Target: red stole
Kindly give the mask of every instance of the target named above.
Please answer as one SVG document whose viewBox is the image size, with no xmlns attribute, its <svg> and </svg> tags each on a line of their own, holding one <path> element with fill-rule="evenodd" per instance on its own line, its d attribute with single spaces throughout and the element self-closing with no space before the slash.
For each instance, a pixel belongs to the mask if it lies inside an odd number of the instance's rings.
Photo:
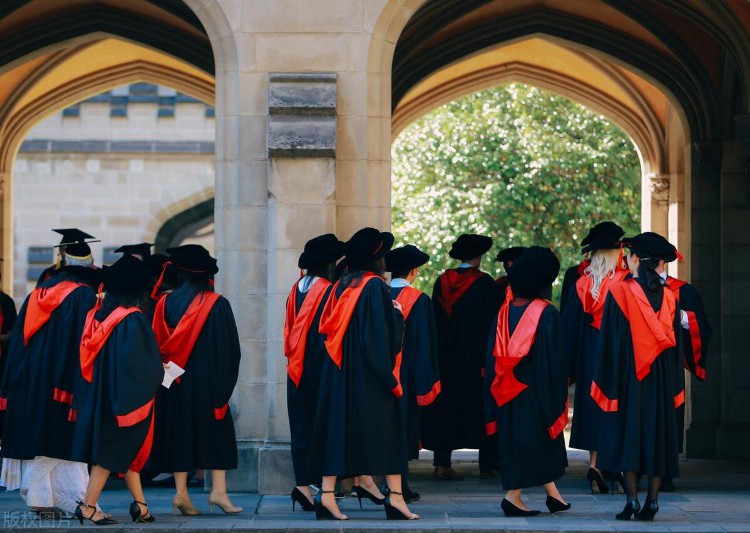
<svg viewBox="0 0 750 533">
<path fill-rule="evenodd" d="M 591 326 L 598 330 L 600 329 L 604 306 L 609 288 L 612 283 L 622 281 L 629 273 L 627 269 L 616 268 L 613 277 L 606 276 L 601 283 L 599 290 L 599 298 L 595 299 L 590 291 L 593 284 L 593 277 L 586 275 L 580 277 L 576 282 L 576 290 L 584 312 L 592 316 Z"/>
<path fill-rule="evenodd" d="M 653 361 L 666 349 L 676 346 L 675 333 L 673 326 L 676 308 L 675 298 L 670 290 L 664 290 L 661 307 L 658 313 L 654 312 L 643 290 L 635 279 L 628 279 L 611 287 L 610 291 L 626 318 L 630 324 L 634 353 L 636 376 L 639 381 L 643 380 L 649 373 Z"/>
<path fill-rule="evenodd" d="M 702 354 L 702 344 L 699 325 L 694 311 L 683 309 L 687 315 L 688 319 L 689 332 L 691 341 L 692 354 L 696 377 L 703 381 L 706 379 L 706 369 L 700 366 L 700 362 Z M 666 285 L 672 292 L 676 301 L 680 301 L 680 289 L 688 282 L 668 276 L 666 280 Z"/>
<path fill-rule="evenodd" d="M 24 343 L 26 346 L 32 336 L 48 322 L 52 313 L 73 291 L 86 284 L 70 281 L 63 281 L 53 286 L 46 288 L 35 288 L 29 297 L 26 310 L 26 314 L 23 327 Z"/>
<path fill-rule="evenodd" d="M 91 383 L 93 379 L 93 370 L 95 361 L 104 345 L 114 329 L 125 317 L 134 312 L 142 312 L 136 307 L 119 307 L 112 311 L 103 322 L 97 321 L 94 316 L 99 309 L 99 304 L 88 312 L 82 334 L 80 350 L 80 363 L 82 376 L 87 382 Z"/>
<path fill-rule="evenodd" d="M 422 292 L 410 286 L 404 286 L 401 290 L 395 300 L 400 303 L 402 307 L 402 314 L 406 322 L 416 301 L 421 296 Z M 403 349 L 396 356 L 395 366 L 394 364 L 393 374 L 398 383 L 397 389 L 401 388 L 400 374 L 403 355 Z"/>
<path fill-rule="evenodd" d="M 584 259 L 577 267 L 577 272 L 579 277 L 584 276 L 586 268 L 588 268 L 589 265 L 590 267 L 590 262 L 588 259 Z"/>
<path fill-rule="evenodd" d="M 471 268 L 463 272 L 453 269 L 448 270 L 439 277 L 441 294 L 438 300 L 440 304 L 449 316 L 452 314 L 452 309 L 455 304 L 466 292 L 473 284 L 478 279 L 485 273 L 476 268 Z"/>
<path fill-rule="evenodd" d="M 320 277 L 310 288 L 297 314 L 297 284 L 294 285 L 287 300 L 286 311 L 286 320 L 284 328 L 284 354 L 288 359 L 287 368 L 288 376 L 298 388 L 303 371 L 304 359 L 308 332 L 326 290 L 332 283 L 328 280 Z"/>
<path fill-rule="evenodd" d="M 495 359 L 495 377 L 491 386 L 491 392 L 498 406 L 504 406 L 529 386 L 516 379 L 513 370 L 528 353 L 534 342 L 537 329 L 541 315 L 549 304 L 547 300 L 539 299 L 533 300 L 523 314 L 512 335 L 509 332 L 509 311 L 510 301 L 508 298 L 503 304 L 499 312 L 493 352 Z"/>
<path fill-rule="evenodd" d="M 338 281 L 334 286 L 323 310 L 318 331 L 326 336 L 325 346 L 329 355 L 338 368 L 341 369 L 343 356 L 342 351 L 343 341 L 354 310 L 364 288 L 368 281 L 378 276 L 369 272 L 364 274 L 357 287 L 347 287 L 338 298 L 336 294 Z"/>
<path fill-rule="evenodd" d="M 170 328 L 167 324 L 165 318 L 165 307 L 167 295 L 162 296 L 156 305 L 152 324 L 164 363 L 171 361 L 184 369 L 187 363 L 196 341 L 201 332 L 210 312 L 220 295 L 214 292 L 202 291 L 195 296 L 175 328 Z"/>
</svg>

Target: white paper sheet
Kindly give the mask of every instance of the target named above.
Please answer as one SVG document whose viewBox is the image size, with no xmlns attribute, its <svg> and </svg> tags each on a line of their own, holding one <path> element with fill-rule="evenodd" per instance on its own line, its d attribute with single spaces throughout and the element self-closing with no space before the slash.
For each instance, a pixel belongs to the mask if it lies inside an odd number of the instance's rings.
<svg viewBox="0 0 750 533">
<path fill-rule="evenodd" d="M 164 365 L 164 378 L 162 384 L 165 388 L 169 388 L 174 380 L 183 374 L 184 374 L 185 370 L 170 360 L 168 363 Z"/>
</svg>

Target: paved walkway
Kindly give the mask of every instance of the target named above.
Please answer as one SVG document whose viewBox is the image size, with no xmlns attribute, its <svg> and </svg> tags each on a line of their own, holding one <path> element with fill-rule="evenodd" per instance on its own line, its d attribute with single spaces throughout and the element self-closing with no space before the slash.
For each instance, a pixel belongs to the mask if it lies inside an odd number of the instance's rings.
<svg viewBox="0 0 750 533">
<path fill-rule="evenodd" d="M 750 463 L 687 460 L 682 463 L 683 476 L 676 480 L 678 492 L 659 496 L 661 510 L 654 523 L 615 521 L 613 515 L 621 510 L 625 502 L 624 495 L 591 495 L 584 478 L 586 467 L 585 455 L 571 450 L 569 471 L 558 486 L 573 507 L 570 511 L 555 516 L 547 513 L 531 518 L 505 518 L 500 508 L 502 492 L 500 480 L 479 480 L 473 453 L 459 453 L 456 469 L 466 475 L 466 480 L 459 482 L 433 481 L 431 464 L 428 453 L 418 462 L 412 463 L 411 487 L 422 494 L 422 499 L 410 507 L 423 518 L 414 522 L 386 522 L 383 508 L 363 501 L 364 510 L 360 510 L 356 498 L 350 497 L 340 501 L 341 510 L 351 516 L 348 522 L 317 522 L 313 513 L 291 512 L 290 496 L 262 496 L 244 493 L 231 495 L 235 504 L 245 506 L 243 515 L 206 515 L 190 518 L 172 515 L 171 505 L 172 489 L 147 488 L 146 493 L 152 511 L 158 520 L 152 524 L 131 524 L 126 510 L 131 499 L 120 481 L 111 482 L 99 502 L 121 523 L 105 529 L 198 531 L 270 531 L 274 532 L 339 531 L 366 533 L 392 529 L 424 532 L 437 530 L 473 533 L 483 531 L 572 531 L 580 532 L 645 531 L 696 532 L 750 532 Z M 3 519 L 2 529 L 17 527 L 49 529 L 83 529 L 75 520 L 56 521 L 32 519 L 17 492 L 0 493 L 0 512 Z M 526 501 L 530 507 L 546 511 L 543 490 L 533 489 L 527 492 Z M 192 494 L 194 503 L 207 513 L 206 495 L 196 488 Z M 83 527 L 91 529 L 93 525 L 85 523 Z"/>
</svg>

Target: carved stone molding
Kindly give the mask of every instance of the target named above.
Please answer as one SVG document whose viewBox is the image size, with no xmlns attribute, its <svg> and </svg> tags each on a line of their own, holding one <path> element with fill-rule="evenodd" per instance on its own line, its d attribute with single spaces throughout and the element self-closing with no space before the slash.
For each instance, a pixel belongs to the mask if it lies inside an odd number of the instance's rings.
<svg viewBox="0 0 750 533">
<path fill-rule="evenodd" d="M 649 185 L 652 201 L 657 203 L 660 209 L 665 212 L 668 212 L 669 206 L 670 180 L 669 175 L 663 174 L 651 174 L 649 177 Z"/>
</svg>

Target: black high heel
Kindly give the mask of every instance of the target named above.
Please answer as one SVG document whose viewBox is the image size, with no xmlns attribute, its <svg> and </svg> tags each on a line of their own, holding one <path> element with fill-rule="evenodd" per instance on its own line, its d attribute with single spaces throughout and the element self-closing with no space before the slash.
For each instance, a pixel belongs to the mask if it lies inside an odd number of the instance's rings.
<svg viewBox="0 0 750 533">
<path fill-rule="evenodd" d="M 389 495 L 384 498 L 384 504 L 385 508 L 386 516 L 388 520 L 418 520 L 420 517 L 412 512 L 410 515 L 405 515 L 397 508 L 393 506 L 390 502 L 390 496 L 395 494 L 403 496 L 402 492 L 389 491 Z"/>
<path fill-rule="evenodd" d="M 315 510 L 314 504 L 310 502 L 303 492 L 302 493 L 296 486 L 291 493 L 292 507 L 293 513 L 295 510 L 295 504 L 298 503 L 301 507 L 303 511 L 311 512 Z"/>
<path fill-rule="evenodd" d="M 531 510 L 529 511 L 519 508 L 504 497 L 501 503 L 501 507 L 506 517 L 527 517 L 539 515 L 541 512 L 537 510 Z"/>
<path fill-rule="evenodd" d="M 327 493 L 331 494 L 335 494 L 335 490 L 329 491 L 325 491 L 321 489 L 315 496 L 313 504 L 316 515 L 316 520 L 348 520 L 348 517 L 344 516 L 344 514 L 342 518 L 335 517 L 332 512 L 322 504 L 322 495 Z"/>
<path fill-rule="evenodd" d="M 590 467 L 587 472 L 586 477 L 590 484 L 591 494 L 594 494 L 594 486 L 595 484 L 600 494 L 605 494 L 609 492 L 609 488 L 603 477 L 599 471 L 594 468 Z"/>
<path fill-rule="evenodd" d="M 548 509 L 550 513 L 554 513 L 568 510 L 572 507 L 570 503 L 565 504 L 559 500 L 549 495 L 548 495 L 545 502 Z"/>
<path fill-rule="evenodd" d="M 155 522 L 155 518 L 148 511 L 148 505 L 144 502 L 134 501 L 129 505 L 129 513 L 131 517 L 133 522 L 146 523 L 150 523 Z M 146 512 L 144 515 L 141 510 L 140 505 L 146 506 Z"/>
<path fill-rule="evenodd" d="M 653 521 L 655 515 L 659 510 L 658 502 L 655 500 L 651 500 L 647 499 L 642 509 L 636 514 L 635 519 L 639 521 Z"/>
<path fill-rule="evenodd" d="M 632 516 L 636 515 L 640 512 L 641 508 L 640 504 L 636 498 L 627 502 L 622 512 L 615 515 L 616 520 L 630 520 Z"/>
<path fill-rule="evenodd" d="M 378 498 L 360 485 L 357 485 L 355 489 L 356 495 L 359 502 L 360 507 L 362 510 L 362 504 L 361 502 L 362 498 L 369 499 L 373 503 L 377 505 L 384 505 L 386 501 L 386 497 Z"/>
<path fill-rule="evenodd" d="M 97 511 L 96 507 L 88 504 L 81 501 L 77 501 L 78 506 L 76 508 L 74 514 L 79 521 L 82 526 L 84 518 L 92 522 L 96 525 L 109 525 L 116 524 L 117 521 L 106 516 L 98 520 L 93 520 L 93 515 L 94 517 Z M 82 508 L 89 508 L 93 509 L 92 513 L 88 516 L 84 516 L 83 513 Z"/>
</svg>

